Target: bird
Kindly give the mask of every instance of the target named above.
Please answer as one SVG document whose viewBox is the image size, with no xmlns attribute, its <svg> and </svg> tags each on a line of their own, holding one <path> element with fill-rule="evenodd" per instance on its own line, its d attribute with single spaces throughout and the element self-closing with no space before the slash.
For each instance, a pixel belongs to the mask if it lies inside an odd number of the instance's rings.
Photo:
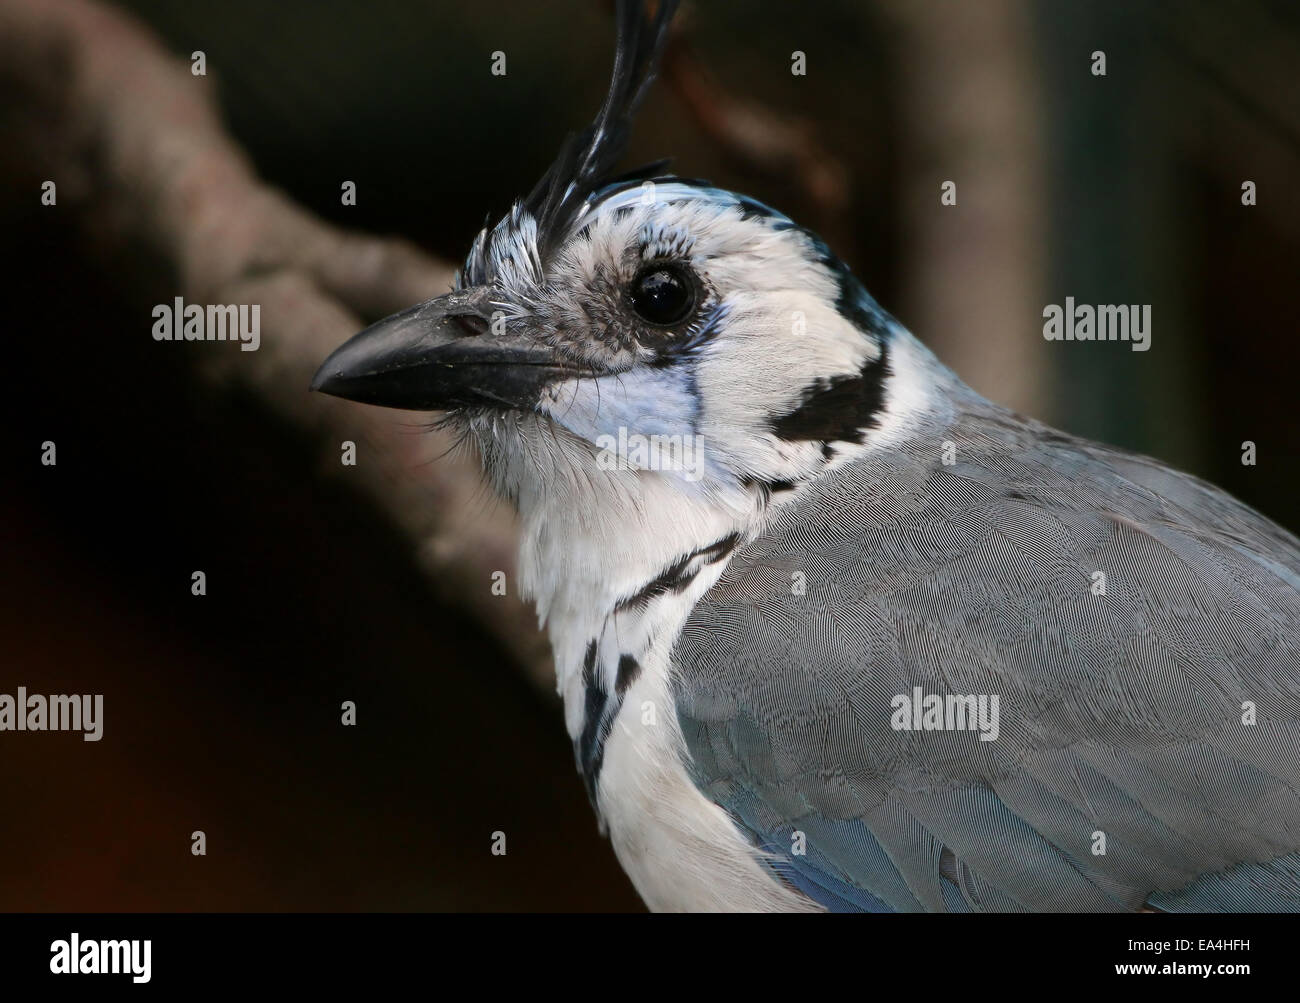
<svg viewBox="0 0 1300 1003">
<path fill-rule="evenodd" d="M 379 322 L 342 344 L 320 365 L 311 389 L 368 405 L 446 413 L 442 420 L 480 456 L 487 481 L 519 513 L 519 581 L 549 636 L 574 757 L 603 832 L 643 901 L 654 911 L 877 912 L 1222 912 L 1300 911 L 1300 540 L 1217 487 L 1149 458 L 1063 433 L 977 395 L 887 311 L 816 234 L 758 200 L 666 171 L 664 162 L 617 175 L 634 115 L 654 77 L 677 3 L 618 2 L 612 83 L 592 124 L 569 137 L 536 187 L 475 239 L 451 291 Z"/>
</svg>

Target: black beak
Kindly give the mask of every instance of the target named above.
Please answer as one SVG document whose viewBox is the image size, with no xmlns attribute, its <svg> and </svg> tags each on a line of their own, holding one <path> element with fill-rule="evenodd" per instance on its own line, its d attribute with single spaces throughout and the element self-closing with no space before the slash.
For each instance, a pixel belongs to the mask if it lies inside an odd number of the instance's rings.
<svg viewBox="0 0 1300 1003">
<path fill-rule="evenodd" d="M 495 335 L 489 289 L 481 287 L 447 294 L 388 317 L 349 339 L 328 357 L 314 376 L 310 389 L 358 402 L 408 410 L 442 410 L 465 406 L 529 409 L 535 406 L 546 384 L 579 375 L 577 369 L 563 362 L 549 347 L 525 336 L 504 332 Z"/>
</svg>

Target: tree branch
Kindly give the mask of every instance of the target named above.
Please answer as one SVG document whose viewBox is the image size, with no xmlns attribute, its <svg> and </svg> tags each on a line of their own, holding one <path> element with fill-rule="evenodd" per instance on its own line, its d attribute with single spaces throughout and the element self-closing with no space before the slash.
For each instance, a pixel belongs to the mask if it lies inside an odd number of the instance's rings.
<svg viewBox="0 0 1300 1003">
<path fill-rule="evenodd" d="M 389 313 L 449 289 L 453 270 L 403 241 L 347 233 L 318 220 L 257 179 L 245 154 L 225 135 L 208 82 L 169 54 L 147 28 L 121 11 L 85 0 L 0 0 L 0 89 L 18 98 L 2 104 L 0 128 L 20 150 L 1 171 L 19 174 L 36 199 L 41 179 L 57 182 L 59 211 L 72 208 L 107 266 L 126 274 L 131 265 L 123 247 L 139 247 L 174 268 L 178 294 L 192 302 L 261 305 L 261 345 L 259 351 L 192 356 L 206 378 L 246 385 L 282 419 L 313 434 L 321 444 L 324 469 L 355 480 L 413 541 L 424 569 L 441 597 L 466 609 L 512 653 L 538 683 L 551 684 L 549 653 L 530 609 L 513 596 L 516 526 L 506 505 L 488 505 L 477 467 L 460 457 L 438 458 L 452 446 L 448 436 L 391 413 L 308 394 L 310 377 L 329 351 L 363 326 L 362 318 Z M 357 466 L 341 466 L 340 442 L 357 442 Z M 491 575 L 505 571 L 511 596 L 493 596 Z"/>
</svg>

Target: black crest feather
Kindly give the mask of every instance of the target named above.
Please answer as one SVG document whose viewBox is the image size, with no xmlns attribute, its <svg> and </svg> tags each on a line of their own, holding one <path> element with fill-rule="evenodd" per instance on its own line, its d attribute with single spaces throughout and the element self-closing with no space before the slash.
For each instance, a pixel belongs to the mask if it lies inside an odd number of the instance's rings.
<svg viewBox="0 0 1300 1003">
<path fill-rule="evenodd" d="M 585 130 L 567 137 L 558 156 L 523 204 L 537 222 L 539 254 L 545 261 L 583 203 L 607 178 L 626 148 L 632 118 L 652 83 L 678 0 L 659 0 L 653 21 L 647 16 L 645 3 L 640 0 L 616 0 L 616 56 L 609 91 L 595 120 Z"/>
</svg>

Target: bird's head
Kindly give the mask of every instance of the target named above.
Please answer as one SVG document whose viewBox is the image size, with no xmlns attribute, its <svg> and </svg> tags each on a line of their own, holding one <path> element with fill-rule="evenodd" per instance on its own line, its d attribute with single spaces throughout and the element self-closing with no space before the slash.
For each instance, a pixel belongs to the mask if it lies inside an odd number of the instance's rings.
<svg viewBox="0 0 1300 1003">
<path fill-rule="evenodd" d="M 611 181 L 608 172 L 622 151 L 631 115 L 647 87 L 675 4 L 662 0 L 652 23 L 635 3 L 619 3 L 617 52 L 611 92 L 593 125 L 569 141 L 536 190 L 492 228 L 479 233 L 453 291 L 380 322 L 339 347 L 320 368 L 313 388 L 361 402 L 417 410 L 446 410 L 479 444 L 506 495 L 525 493 L 529 462 L 548 477 L 558 465 L 581 479 L 584 469 L 631 477 L 674 477 L 681 485 L 765 491 L 811 476 L 845 443 L 861 443 L 880 415 L 895 325 L 816 236 L 752 199 L 699 182 L 655 175 L 659 166 Z"/>
</svg>

